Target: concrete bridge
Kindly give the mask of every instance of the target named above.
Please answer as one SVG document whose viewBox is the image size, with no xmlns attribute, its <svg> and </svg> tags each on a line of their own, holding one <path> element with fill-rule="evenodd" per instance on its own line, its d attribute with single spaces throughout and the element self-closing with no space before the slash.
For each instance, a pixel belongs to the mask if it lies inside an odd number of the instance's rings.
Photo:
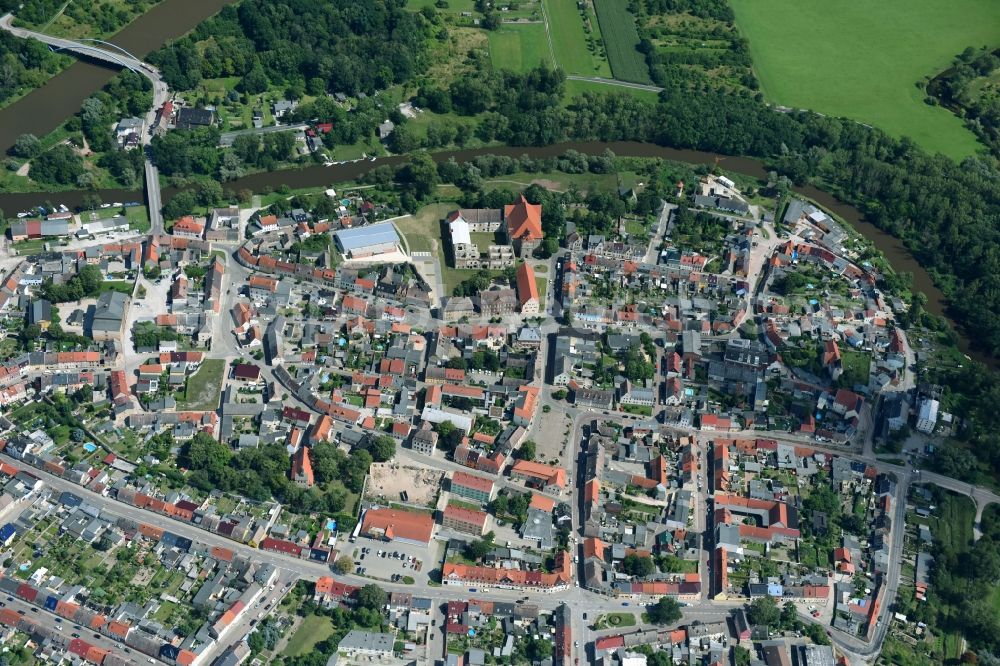
<svg viewBox="0 0 1000 666">
<path fill-rule="evenodd" d="M 162 207 L 157 169 L 150 159 L 148 148 L 151 139 L 157 111 L 169 97 L 169 91 L 158 70 L 120 47 L 105 41 L 93 39 L 70 40 L 44 34 L 13 26 L 13 15 L 8 13 L 0 18 L 0 28 L 20 38 L 37 40 L 48 45 L 52 50 L 70 52 L 82 57 L 91 59 L 110 66 L 128 69 L 149 79 L 153 87 L 153 106 L 146 114 L 141 140 L 145 156 L 145 172 L 147 205 L 151 223 L 151 233 L 158 235 L 163 233 Z"/>
</svg>

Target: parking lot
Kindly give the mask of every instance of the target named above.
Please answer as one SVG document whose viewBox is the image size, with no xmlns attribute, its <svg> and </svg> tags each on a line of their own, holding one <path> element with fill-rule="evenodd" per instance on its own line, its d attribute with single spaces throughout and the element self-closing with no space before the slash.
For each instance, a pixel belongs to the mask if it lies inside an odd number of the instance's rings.
<svg viewBox="0 0 1000 666">
<path fill-rule="evenodd" d="M 437 569 L 442 553 L 443 544 L 433 540 L 427 547 L 397 542 L 387 542 L 362 537 L 356 540 L 352 554 L 355 564 L 354 571 L 370 578 L 392 582 L 407 582 L 406 577 L 412 578 L 414 583 L 426 585 L 429 571 Z"/>
</svg>

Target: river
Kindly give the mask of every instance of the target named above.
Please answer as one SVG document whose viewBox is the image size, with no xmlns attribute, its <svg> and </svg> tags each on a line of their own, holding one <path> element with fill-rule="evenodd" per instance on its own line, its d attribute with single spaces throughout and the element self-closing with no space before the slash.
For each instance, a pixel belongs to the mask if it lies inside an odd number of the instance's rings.
<svg viewBox="0 0 1000 666">
<path fill-rule="evenodd" d="M 100 89 L 119 71 L 82 60 L 75 63 L 26 96 L 0 111 L 0 151 L 5 153 L 22 133 L 31 133 L 41 137 L 58 127 L 66 118 L 79 110 L 84 99 Z M 233 0 L 164 0 L 133 21 L 107 40 L 142 58 L 168 41 L 185 34 Z"/>
<path fill-rule="evenodd" d="M 723 169 L 760 179 L 767 179 L 767 169 L 761 161 L 752 158 L 725 156 L 703 151 L 676 149 L 642 142 L 569 142 L 541 147 L 511 147 L 501 146 L 434 153 L 435 161 L 443 161 L 453 158 L 460 162 L 485 154 L 516 156 L 525 155 L 535 158 L 558 156 L 570 149 L 597 155 L 608 148 L 618 156 L 659 158 L 692 164 L 718 165 Z M 948 317 L 946 297 L 934 283 L 929 274 L 900 240 L 882 231 L 866 220 L 858 209 L 813 186 L 795 186 L 794 192 L 813 200 L 848 222 L 883 253 L 897 272 L 913 273 L 913 290 L 924 292 L 927 297 L 926 309 L 936 315 Z M 256 173 L 225 184 L 227 190 L 236 191 L 243 189 L 258 192 L 286 185 L 293 188 L 327 187 L 332 184 L 357 180 L 376 166 L 397 164 L 406 160 L 405 155 L 378 158 L 375 162 L 361 161 L 327 167 L 318 165 L 280 171 Z M 0 207 L 8 216 L 47 201 L 72 207 L 79 206 L 87 192 L 71 191 L 55 193 L 0 194 Z M 996 365 L 997 360 L 976 351 L 957 325 L 952 322 L 959 335 L 959 347 L 963 352 L 989 365 Z M 135 191 L 105 190 L 96 192 L 105 202 L 139 200 L 143 196 Z M 168 188 L 163 194 L 164 201 L 168 200 L 176 191 Z"/>
</svg>

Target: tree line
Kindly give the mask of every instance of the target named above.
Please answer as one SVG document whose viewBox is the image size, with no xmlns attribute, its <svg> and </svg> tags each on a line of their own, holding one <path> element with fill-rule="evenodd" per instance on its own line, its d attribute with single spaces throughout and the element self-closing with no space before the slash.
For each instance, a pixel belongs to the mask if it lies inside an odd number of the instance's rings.
<svg viewBox="0 0 1000 666">
<path fill-rule="evenodd" d="M 47 79 L 59 71 L 62 63 L 68 61 L 65 57 L 61 57 L 48 49 L 47 45 L 32 39 L 22 39 L 2 30 L 0 37 L 0 101 L 0 106 L 13 97 L 42 85 Z"/>
<path fill-rule="evenodd" d="M 157 65 L 173 90 L 192 90 L 203 80 L 221 77 L 240 77 L 239 90 L 256 95 L 275 85 L 285 89 L 292 98 L 338 92 L 352 95 L 361 92 L 372 93 L 392 85 L 409 81 L 425 64 L 426 21 L 405 9 L 406 0 L 370 0 L 361 4 L 351 0 L 329 0 L 320 4 L 310 0 L 248 0 L 236 6 L 227 6 L 217 16 L 202 23 L 189 35 L 150 55 L 150 61 Z"/>
<path fill-rule="evenodd" d="M 963 118 L 966 124 L 995 154 L 1000 155 L 1000 89 L 994 84 L 982 85 L 984 77 L 992 77 L 1000 68 L 1000 52 L 985 47 L 978 49 L 968 47 L 954 59 L 950 67 L 929 82 L 927 88 L 929 104 L 939 102 Z"/>
</svg>

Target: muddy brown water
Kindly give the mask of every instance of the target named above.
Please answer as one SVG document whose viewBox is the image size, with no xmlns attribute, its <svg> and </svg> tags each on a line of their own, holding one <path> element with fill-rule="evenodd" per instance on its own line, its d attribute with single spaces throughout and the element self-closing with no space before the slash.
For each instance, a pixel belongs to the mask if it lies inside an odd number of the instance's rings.
<svg viewBox="0 0 1000 666">
<path fill-rule="evenodd" d="M 117 72 L 118 68 L 109 68 L 82 58 L 37 89 L 0 111 L 0 152 L 5 153 L 22 133 L 31 133 L 40 137 L 47 134 L 80 109 L 83 100 L 103 87 Z M 107 40 L 136 56 L 142 58 L 168 41 L 185 34 L 235 0 L 163 0 Z"/>
<path fill-rule="evenodd" d="M 692 164 L 718 165 L 723 169 L 760 179 L 766 179 L 768 170 L 762 162 L 753 158 L 725 156 L 703 151 L 679 149 L 638 142 L 569 142 L 541 147 L 493 147 L 440 152 L 433 155 L 436 161 L 444 161 L 453 158 L 459 163 L 487 153 L 514 157 L 525 155 L 535 158 L 558 156 L 570 149 L 597 155 L 608 148 L 618 156 L 659 158 Z M 936 315 L 948 317 L 947 300 L 930 276 L 901 241 L 870 224 L 858 209 L 813 186 L 794 187 L 798 194 L 810 198 L 848 222 L 882 252 L 896 271 L 913 273 L 913 288 L 927 295 L 927 310 Z M 258 192 L 286 185 L 291 188 L 327 187 L 334 183 L 356 180 L 378 165 L 398 164 L 406 160 L 406 156 L 391 156 L 374 161 L 361 161 L 327 167 L 319 165 L 279 171 L 253 174 L 225 184 L 227 190 L 236 191 L 242 189 Z M 0 194 L 0 209 L 10 215 L 47 201 L 72 207 L 80 205 L 87 192 L 71 191 L 59 193 Z M 143 200 L 143 193 L 118 190 L 96 191 L 105 202 Z M 996 368 L 999 360 L 978 352 L 968 338 L 960 334 L 959 347 L 965 353 Z M 166 202 L 175 192 L 168 188 L 162 195 Z"/>
</svg>

